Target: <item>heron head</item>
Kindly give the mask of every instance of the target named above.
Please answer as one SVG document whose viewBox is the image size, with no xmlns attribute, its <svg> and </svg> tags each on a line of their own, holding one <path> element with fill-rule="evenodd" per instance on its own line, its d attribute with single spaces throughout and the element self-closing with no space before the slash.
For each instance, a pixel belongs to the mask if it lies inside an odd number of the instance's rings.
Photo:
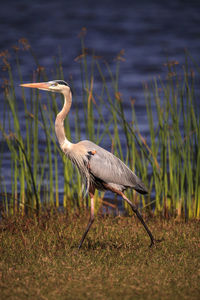
<svg viewBox="0 0 200 300">
<path fill-rule="evenodd" d="M 42 90 L 48 91 L 61 93 L 65 93 L 67 91 L 71 91 L 70 87 L 67 82 L 66 82 L 63 80 L 54 80 L 52 81 L 45 82 L 33 83 L 21 84 L 19 85 L 23 87 L 36 88 Z"/>
</svg>

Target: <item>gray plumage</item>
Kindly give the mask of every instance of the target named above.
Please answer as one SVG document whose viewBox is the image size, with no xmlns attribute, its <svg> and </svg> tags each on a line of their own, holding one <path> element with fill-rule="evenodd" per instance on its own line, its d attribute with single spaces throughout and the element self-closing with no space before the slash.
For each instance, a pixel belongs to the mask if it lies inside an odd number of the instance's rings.
<svg viewBox="0 0 200 300">
<path fill-rule="evenodd" d="M 88 167 L 89 174 L 89 181 L 92 181 L 96 188 L 100 190 L 106 190 L 104 183 L 108 184 L 110 186 L 123 192 L 126 188 L 133 188 L 138 192 L 142 194 L 146 194 L 148 192 L 144 184 L 121 160 L 111 153 L 92 142 L 87 140 L 85 140 L 78 143 L 78 145 L 82 145 L 86 150 L 88 154 L 85 157 L 85 162 Z M 92 154 L 95 149 L 96 153 Z M 88 179 L 87 174 L 86 179 Z"/>
</svg>

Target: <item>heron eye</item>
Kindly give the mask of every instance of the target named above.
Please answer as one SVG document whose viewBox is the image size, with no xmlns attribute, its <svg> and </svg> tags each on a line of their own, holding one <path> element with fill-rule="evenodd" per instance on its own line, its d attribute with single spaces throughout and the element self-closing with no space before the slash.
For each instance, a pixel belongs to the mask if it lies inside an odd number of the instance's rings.
<svg viewBox="0 0 200 300">
<path fill-rule="evenodd" d="M 52 86 L 57 86 L 59 84 L 57 83 L 53 83 Z"/>
</svg>

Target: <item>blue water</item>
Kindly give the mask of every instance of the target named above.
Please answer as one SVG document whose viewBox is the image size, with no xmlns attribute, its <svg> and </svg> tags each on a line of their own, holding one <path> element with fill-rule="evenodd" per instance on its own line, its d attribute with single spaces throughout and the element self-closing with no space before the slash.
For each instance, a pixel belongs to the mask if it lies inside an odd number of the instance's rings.
<svg viewBox="0 0 200 300">
<path fill-rule="evenodd" d="M 146 117 L 144 113 L 144 96 L 142 84 L 149 81 L 155 76 L 166 77 L 166 69 L 164 65 L 167 59 L 178 61 L 182 65 L 185 60 L 184 50 L 187 49 L 199 64 L 200 42 L 200 1 L 182 1 L 178 0 L 170 1 L 119 1 L 109 0 L 93 1 L 89 0 L 79 1 L 71 1 L 61 0 L 53 1 L 49 0 L 37 1 L 14 0 L 1 2 L 0 11 L 0 52 L 7 49 L 12 53 L 11 47 L 17 44 L 19 38 L 27 38 L 39 60 L 40 65 L 44 67 L 49 78 L 56 79 L 51 77 L 54 66 L 53 57 L 57 57 L 59 50 L 62 56 L 65 80 L 72 76 L 75 88 L 80 91 L 81 83 L 80 66 L 74 60 L 80 53 L 80 40 L 78 36 L 83 26 L 87 29 L 86 42 L 86 47 L 110 63 L 111 69 L 116 68 L 114 58 L 123 48 L 125 61 L 121 65 L 119 88 L 123 96 L 126 117 L 129 118 L 130 98 L 135 99 L 135 104 L 140 130 L 146 134 Z M 20 62 L 24 78 L 28 83 L 32 78 L 36 65 L 24 51 L 24 55 Z M 14 69 L 14 78 L 16 85 L 16 92 L 20 100 L 20 90 L 18 86 L 19 81 Z M 8 179 L 10 171 L 5 156 L 4 168 Z M 11 65 L 15 65 L 13 54 L 9 58 Z M 1 69 L 1 83 L 6 75 Z M 22 117 L 22 127 L 24 121 Z"/>
<path fill-rule="evenodd" d="M 125 61 L 122 65 L 122 70 L 120 76 L 120 89 L 127 98 L 135 97 L 142 100 L 141 89 L 141 84 L 156 75 L 162 75 L 165 70 L 164 64 L 168 55 L 170 60 L 175 60 L 184 63 L 184 48 L 188 49 L 193 56 L 199 60 L 200 46 L 200 1 L 143 1 L 118 1 L 110 0 L 92 1 L 88 0 L 80 1 L 71 1 L 61 0 L 55 1 L 39 0 L 31 1 L 24 0 L 12 1 L 8 0 L 1 3 L 0 16 L 0 51 L 7 49 L 17 44 L 17 40 L 23 37 L 28 39 L 42 66 L 44 66 L 50 75 L 53 64 L 52 57 L 57 55 L 59 46 L 61 48 L 66 81 L 71 73 L 79 86 L 80 79 L 79 68 L 73 59 L 80 54 L 80 41 L 78 35 L 82 27 L 87 27 L 86 45 L 90 49 L 95 49 L 96 53 L 102 56 L 113 65 L 113 59 L 121 49 L 125 50 Z M 35 67 L 32 62 L 22 60 L 24 78 L 31 78 L 32 72 Z"/>
</svg>

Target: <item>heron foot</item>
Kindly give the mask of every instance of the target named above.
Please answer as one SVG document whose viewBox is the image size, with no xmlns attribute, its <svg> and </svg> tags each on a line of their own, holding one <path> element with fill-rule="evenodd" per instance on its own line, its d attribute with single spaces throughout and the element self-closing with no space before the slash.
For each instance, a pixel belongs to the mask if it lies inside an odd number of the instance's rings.
<svg viewBox="0 0 200 300">
<path fill-rule="evenodd" d="M 151 248 L 156 244 L 154 243 L 159 243 L 165 240 L 164 239 L 164 238 L 160 239 L 152 239 L 150 244 L 149 247 L 150 248 Z"/>
</svg>

